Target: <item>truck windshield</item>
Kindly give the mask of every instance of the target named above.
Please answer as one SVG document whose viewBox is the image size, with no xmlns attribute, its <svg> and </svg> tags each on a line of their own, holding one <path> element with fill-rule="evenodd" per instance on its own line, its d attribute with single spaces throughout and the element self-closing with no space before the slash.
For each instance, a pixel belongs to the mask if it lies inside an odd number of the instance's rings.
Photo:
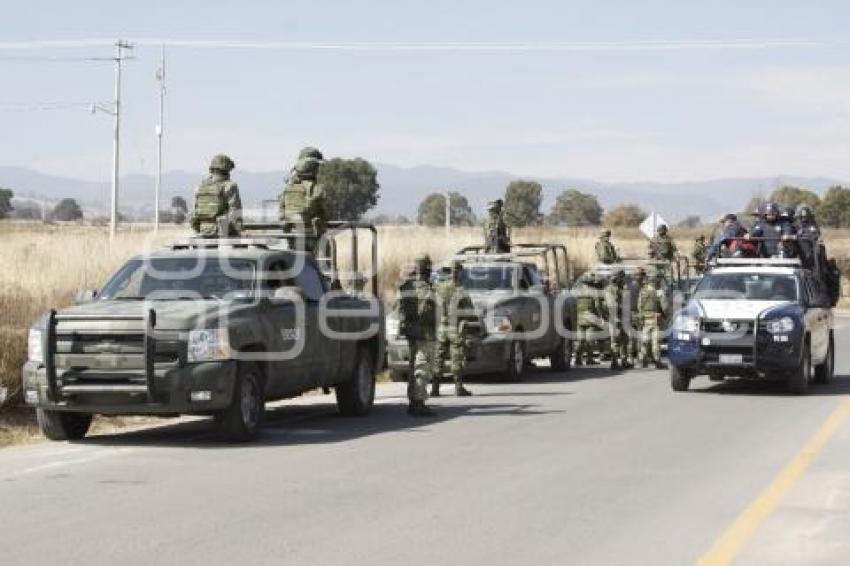
<svg viewBox="0 0 850 566">
<path fill-rule="evenodd" d="M 765 301 L 798 301 L 798 288 L 796 279 L 793 275 L 754 273 L 715 273 L 706 275 L 699 284 L 696 290 L 695 299 L 699 300 L 710 299 Z"/>
<path fill-rule="evenodd" d="M 511 265 L 493 265 L 489 266 L 473 265 L 465 265 L 461 275 L 461 283 L 466 290 L 509 290 L 513 289 L 513 281 L 516 268 Z"/>
<path fill-rule="evenodd" d="M 250 292 L 254 285 L 255 264 L 252 260 L 211 257 L 194 257 L 190 258 L 164 258 L 140 260 L 133 260 L 125 264 L 110 280 L 99 295 L 99 300 L 165 300 L 188 299 L 220 299 L 229 297 L 236 293 Z"/>
</svg>

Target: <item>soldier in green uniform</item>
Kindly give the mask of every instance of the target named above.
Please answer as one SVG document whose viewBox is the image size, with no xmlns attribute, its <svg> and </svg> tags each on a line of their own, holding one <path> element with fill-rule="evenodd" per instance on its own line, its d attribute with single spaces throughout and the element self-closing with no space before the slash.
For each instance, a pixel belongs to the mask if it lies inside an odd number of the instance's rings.
<svg viewBox="0 0 850 566">
<path fill-rule="evenodd" d="M 407 338 L 413 363 L 413 370 L 409 376 L 407 392 L 409 401 L 408 414 L 415 416 L 434 416 L 434 411 L 425 405 L 428 393 L 427 386 L 433 381 L 435 368 L 438 362 L 437 355 L 437 319 L 438 315 L 436 300 L 430 281 L 431 269 L 431 261 L 429 256 L 425 255 L 416 258 L 414 278 L 405 282 L 400 289 L 400 333 Z"/>
<path fill-rule="evenodd" d="M 455 383 L 456 396 L 472 396 L 471 392 L 463 386 L 462 375 L 466 364 L 467 344 L 470 323 L 477 322 L 472 301 L 461 284 L 462 263 L 454 260 L 449 269 L 449 277 L 435 284 L 436 293 L 439 298 L 439 312 L 440 324 L 437 338 L 438 344 L 438 361 L 431 390 L 431 396 L 440 396 L 440 382 L 445 362 L 449 362 L 451 374 Z"/>
<path fill-rule="evenodd" d="M 231 181 L 230 173 L 235 167 L 233 160 L 226 155 L 218 154 L 212 158 L 209 168 L 210 175 L 196 188 L 191 225 L 195 232 L 204 237 L 224 237 L 238 235 L 241 230 L 242 220 L 242 207 L 237 183 Z"/>
<path fill-rule="evenodd" d="M 488 216 L 485 227 L 485 253 L 509 253 L 511 248 L 510 237 L 503 215 L 503 201 L 499 199 L 488 204 Z"/>
<path fill-rule="evenodd" d="M 611 234 L 610 230 L 606 229 L 601 232 L 598 240 L 595 246 L 595 251 L 599 262 L 605 264 L 612 264 L 620 261 L 620 257 L 614 245 L 610 240 Z"/>
<path fill-rule="evenodd" d="M 670 237 L 668 229 L 666 225 L 662 224 L 657 228 L 657 233 L 652 239 L 649 244 L 649 258 L 652 259 L 670 262 L 674 260 L 678 252 L 676 245 L 672 238 Z"/>
<path fill-rule="evenodd" d="M 640 353 L 643 329 L 642 320 L 638 307 L 640 291 L 644 286 L 646 282 L 646 271 L 642 268 L 638 268 L 635 272 L 628 290 L 628 299 L 630 315 L 630 334 L 629 347 L 631 360 L 635 363 L 640 357 Z"/>
<path fill-rule="evenodd" d="M 622 315 L 623 316 L 625 276 L 623 270 L 618 270 L 611 276 L 605 291 L 605 303 L 610 340 L 611 362 L 611 370 L 626 369 L 631 367 L 629 351 L 629 338 L 623 325 Z"/>
<path fill-rule="evenodd" d="M 705 235 L 700 234 L 695 241 L 692 253 L 692 258 L 695 270 L 700 274 L 704 273 L 707 256 L 707 247 Z"/>
<path fill-rule="evenodd" d="M 660 276 L 649 278 L 642 288 L 638 300 L 638 309 L 642 324 L 641 357 L 642 367 L 646 368 L 651 360 L 657 369 L 663 369 L 665 365 L 661 362 L 660 343 L 660 336 L 666 305 L 666 298 L 659 285 Z"/>
<path fill-rule="evenodd" d="M 303 231 L 305 235 L 307 249 L 313 249 L 326 230 L 327 212 L 323 188 L 317 181 L 319 169 L 323 161 L 321 152 L 314 148 L 308 147 L 302 149 L 286 185 L 279 196 L 279 217 L 286 232 Z"/>
<path fill-rule="evenodd" d="M 579 366 L 585 364 L 590 365 L 595 364 L 595 339 L 594 334 L 601 329 L 599 325 L 603 318 L 604 300 L 601 296 L 598 279 L 594 273 L 590 273 L 581 278 L 578 285 L 573 291 L 576 306 L 577 318 L 577 330 L 575 356 L 575 365 Z"/>
</svg>

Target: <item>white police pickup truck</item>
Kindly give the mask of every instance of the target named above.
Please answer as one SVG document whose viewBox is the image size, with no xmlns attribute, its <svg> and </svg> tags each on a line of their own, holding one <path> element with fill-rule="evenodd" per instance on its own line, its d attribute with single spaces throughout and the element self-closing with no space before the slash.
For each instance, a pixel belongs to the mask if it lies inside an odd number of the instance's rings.
<svg viewBox="0 0 850 566">
<path fill-rule="evenodd" d="M 831 303 L 821 279 L 803 266 L 798 258 L 731 258 L 719 260 L 700 282 L 692 299 L 673 319 L 669 331 L 669 356 L 672 388 L 677 391 L 686 390 L 694 376 L 706 374 L 713 380 L 722 380 L 726 377 L 737 377 L 784 380 L 793 393 L 804 394 L 811 383 L 826 383 L 833 377 L 835 349 Z"/>
</svg>

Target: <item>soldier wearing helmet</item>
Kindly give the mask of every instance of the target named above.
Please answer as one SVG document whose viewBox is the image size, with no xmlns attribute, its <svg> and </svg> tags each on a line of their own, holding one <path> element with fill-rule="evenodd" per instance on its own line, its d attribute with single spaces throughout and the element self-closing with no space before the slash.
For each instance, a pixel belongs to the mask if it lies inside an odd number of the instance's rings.
<svg viewBox="0 0 850 566">
<path fill-rule="evenodd" d="M 597 334 L 602 328 L 605 307 L 603 294 L 601 290 L 601 283 L 596 273 L 592 272 L 582 276 L 572 292 L 575 299 L 576 311 L 576 334 L 575 365 L 580 366 L 584 364 L 589 365 L 595 364 L 596 342 L 598 338 Z"/>
<path fill-rule="evenodd" d="M 611 370 L 626 369 L 633 367 L 629 350 L 629 338 L 625 328 L 623 318 L 625 274 L 622 270 L 618 270 L 613 273 L 605 290 L 605 308 L 610 340 L 611 360 Z"/>
<path fill-rule="evenodd" d="M 658 228 L 656 234 L 649 243 L 649 258 L 662 261 L 673 261 L 678 252 L 677 248 L 675 243 L 669 234 L 668 228 L 665 224 L 661 224 Z"/>
<path fill-rule="evenodd" d="M 759 254 L 763 257 L 773 257 L 781 254 L 783 250 L 782 242 L 784 237 L 793 236 L 796 232 L 792 223 L 782 220 L 782 212 L 779 206 L 775 203 L 767 203 L 764 209 L 764 218 L 757 223 L 752 229 L 750 235 L 754 238 L 763 239 L 758 244 Z"/>
<path fill-rule="evenodd" d="M 399 312 L 400 333 L 408 340 L 410 354 L 413 361 L 412 370 L 409 375 L 407 391 L 409 401 L 408 412 L 411 416 L 434 416 L 434 411 L 425 405 L 428 393 L 427 386 L 433 381 L 437 360 L 437 326 L 438 320 L 437 303 L 431 283 L 431 260 L 429 256 L 423 255 L 416 258 L 413 277 L 400 287 Z"/>
<path fill-rule="evenodd" d="M 213 156 L 209 168 L 210 174 L 196 189 L 191 225 L 198 234 L 205 237 L 224 237 L 238 234 L 241 230 L 242 216 L 242 206 L 237 184 L 231 181 L 230 173 L 236 166 L 231 158 L 223 154 Z"/>
<path fill-rule="evenodd" d="M 663 369 L 664 365 L 661 360 L 660 335 L 663 325 L 663 320 L 666 310 L 666 296 L 663 290 L 663 281 L 661 273 L 656 273 L 654 276 L 647 278 L 638 295 L 638 312 L 641 319 L 642 334 L 641 339 L 640 356 L 642 367 L 646 368 L 649 362 L 653 362 L 657 369 Z"/>
<path fill-rule="evenodd" d="M 806 204 L 801 204 L 797 209 L 795 215 L 798 232 L 801 237 L 816 241 L 820 240 L 821 232 L 811 207 Z"/>
<path fill-rule="evenodd" d="M 707 248 L 705 235 L 699 234 L 695 240 L 691 256 L 695 270 L 698 274 L 702 274 L 705 270 L 705 266 L 707 258 Z"/>
<path fill-rule="evenodd" d="M 503 202 L 501 198 L 488 203 L 488 216 L 485 227 L 485 253 L 509 253 L 511 248 L 510 235 L 503 216 Z"/>
<path fill-rule="evenodd" d="M 473 394 L 463 386 L 463 373 L 466 363 L 467 345 L 471 331 L 470 327 L 477 319 L 472 301 L 461 283 L 463 267 L 459 261 L 453 261 L 448 268 L 448 277 L 435 283 L 435 290 L 439 300 L 438 354 L 431 391 L 432 396 L 440 396 L 440 381 L 445 363 L 449 362 L 450 371 L 455 384 L 456 396 L 469 396 Z"/>
<path fill-rule="evenodd" d="M 616 248 L 610 240 L 611 234 L 611 230 L 606 229 L 601 232 L 598 240 L 595 246 L 595 251 L 599 262 L 605 264 L 612 264 L 620 261 L 620 257 L 616 249 Z"/>
<path fill-rule="evenodd" d="M 305 147 L 300 152 L 289 179 L 278 197 L 279 205 L 279 217 L 284 226 L 284 230 L 288 232 L 303 232 L 305 236 L 305 245 L 307 249 L 313 249 L 324 233 L 328 216 L 323 188 L 318 182 L 318 174 L 323 161 L 322 153 L 318 149 L 311 147 Z"/>
</svg>

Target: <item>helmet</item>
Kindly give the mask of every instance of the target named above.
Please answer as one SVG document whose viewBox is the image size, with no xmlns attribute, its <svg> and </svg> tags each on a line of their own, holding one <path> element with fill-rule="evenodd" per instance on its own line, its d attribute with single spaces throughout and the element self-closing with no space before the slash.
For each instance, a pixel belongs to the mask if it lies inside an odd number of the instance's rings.
<svg viewBox="0 0 850 566">
<path fill-rule="evenodd" d="M 605 229 L 600 232 L 600 237 L 610 237 L 611 235 L 611 230 L 607 229 Z"/>
<path fill-rule="evenodd" d="M 503 205 L 503 201 L 501 199 L 497 199 L 497 200 L 489 202 L 487 206 L 488 211 L 493 212 L 498 212 L 502 209 Z"/>
<path fill-rule="evenodd" d="M 634 278 L 636 281 L 640 281 L 645 280 L 646 276 L 646 272 L 644 268 L 640 267 L 635 271 L 635 275 Z"/>
<path fill-rule="evenodd" d="M 414 261 L 416 268 L 421 271 L 430 271 L 432 266 L 432 262 L 430 257 L 427 253 L 416 257 Z"/>
<path fill-rule="evenodd" d="M 696 241 L 699 242 L 704 243 L 706 239 L 706 238 L 704 234 L 701 234 L 697 236 Z"/>
<path fill-rule="evenodd" d="M 722 222 L 736 222 L 737 220 L 737 215 L 732 213 L 728 213 L 722 218 Z"/>
<path fill-rule="evenodd" d="M 774 221 L 780 217 L 780 213 L 779 206 L 774 203 L 767 203 L 764 208 L 764 215 L 767 220 L 771 221 L 771 219 Z"/>
<path fill-rule="evenodd" d="M 316 159 L 320 161 L 325 160 L 322 153 L 319 149 L 310 146 L 306 146 L 299 151 L 298 158 L 299 161 L 306 158 L 311 158 Z"/>
<path fill-rule="evenodd" d="M 782 208 L 781 218 L 788 220 L 793 220 L 795 216 L 795 208 L 791 206 L 787 206 Z"/>
<path fill-rule="evenodd" d="M 210 163 L 209 170 L 212 171 L 220 171 L 228 173 L 235 167 L 235 164 L 231 158 L 224 154 L 216 154 L 212 159 Z"/>
<path fill-rule="evenodd" d="M 658 233 L 661 235 L 665 235 L 668 233 L 668 229 L 667 225 L 663 224 L 660 224 L 657 229 Z"/>
<path fill-rule="evenodd" d="M 614 282 L 619 284 L 624 282 L 625 278 L 625 274 L 623 270 L 622 269 L 618 269 L 612 274 L 611 278 Z"/>
<path fill-rule="evenodd" d="M 317 175 L 319 167 L 321 163 L 318 159 L 310 157 L 302 158 L 297 161 L 294 168 L 296 174 L 302 178 L 309 178 L 314 177 Z"/>
<path fill-rule="evenodd" d="M 805 204 L 801 204 L 796 211 L 796 217 L 800 219 L 811 220 L 815 217 L 810 206 Z"/>
</svg>

